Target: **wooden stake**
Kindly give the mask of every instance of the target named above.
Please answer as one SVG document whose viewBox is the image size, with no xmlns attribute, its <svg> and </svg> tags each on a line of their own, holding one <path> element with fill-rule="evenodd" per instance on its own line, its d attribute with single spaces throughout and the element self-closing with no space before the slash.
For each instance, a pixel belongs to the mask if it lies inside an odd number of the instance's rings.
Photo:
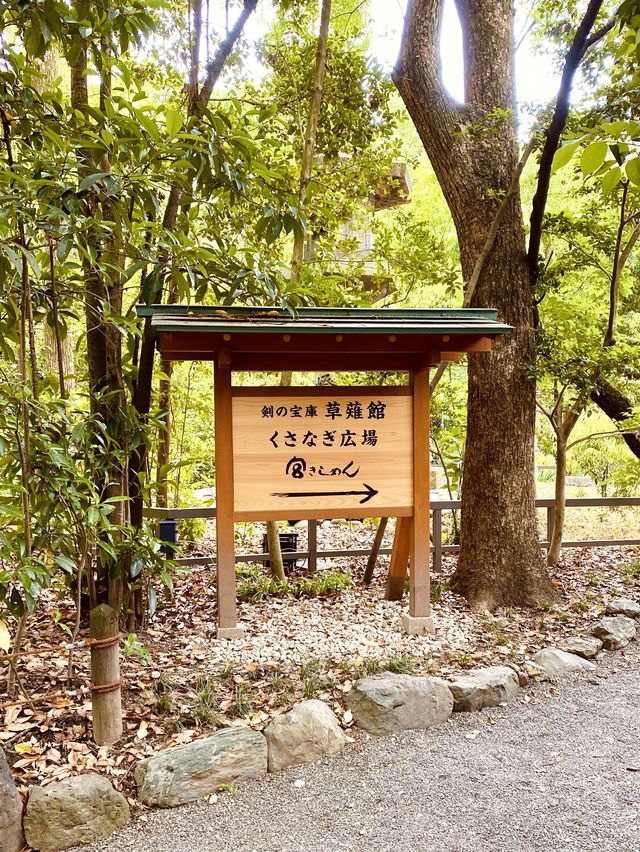
<svg viewBox="0 0 640 852">
<path fill-rule="evenodd" d="M 410 616 L 416 618 L 428 618 L 430 614 L 430 577 L 429 573 L 430 547 L 429 525 L 430 513 L 429 501 L 430 497 L 429 488 L 430 467 L 429 462 L 429 376 L 428 367 L 413 375 L 413 487 L 414 493 L 413 506 L 414 510 L 410 525 Z"/>
<path fill-rule="evenodd" d="M 114 609 L 105 604 L 101 604 L 90 611 L 90 637 L 96 641 L 114 639 L 112 643 L 101 646 L 91 645 L 91 676 L 93 686 L 97 688 L 93 693 L 92 699 L 93 717 L 93 740 L 98 745 L 108 745 L 117 741 L 122 735 L 123 731 L 121 697 L 119 657 L 119 642 L 116 638 L 119 634 L 118 615 Z M 101 688 L 113 685 L 112 689 L 101 691 Z"/>
<path fill-rule="evenodd" d="M 218 638 L 233 638 L 238 634 L 237 619 L 235 571 L 233 453 L 231 371 L 231 361 L 229 349 L 221 349 L 218 354 L 214 374 L 216 496 L 217 578 L 218 618 Z"/>
<path fill-rule="evenodd" d="M 407 572 L 410 553 L 410 534 L 412 522 L 412 517 L 402 517 L 397 519 L 388 576 L 387 576 L 385 599 L 390 600 L 402 600 Z"/>
</svg>

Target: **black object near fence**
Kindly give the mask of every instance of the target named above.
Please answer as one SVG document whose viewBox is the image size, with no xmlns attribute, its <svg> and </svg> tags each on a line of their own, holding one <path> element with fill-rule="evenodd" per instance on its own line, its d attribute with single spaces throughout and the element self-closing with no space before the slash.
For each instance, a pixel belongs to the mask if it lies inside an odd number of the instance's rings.
<svg viewBox="0 0 640 852">
<path fill-rule="evenodd" d="M 286 574 L 289 574 L 291 570 L 295 570 L 298 566 L 298 562 L 295 556 L 291 556 L 288 554 L 296 553 L 298 545 L 298 533 L 282 532 L 279 534 L 280 546 L 283 557 L 283 566 Z M 267 534 L 265 533 L 262 541 L 263 553 L 269 554 L 268 539 Z M 265 567 L 270 567 L 270 562 L 268 558 L 264 561 Z"/>
</svg>

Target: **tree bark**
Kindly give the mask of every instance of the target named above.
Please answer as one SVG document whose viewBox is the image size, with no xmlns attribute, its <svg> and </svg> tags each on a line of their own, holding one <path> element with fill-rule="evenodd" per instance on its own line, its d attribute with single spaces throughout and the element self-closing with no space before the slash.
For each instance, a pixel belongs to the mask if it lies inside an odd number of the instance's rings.
<svg viewBox="0 0 640 852">
<path fill-rule="evenodd" d="M 535 405 L 533 311 L 519 191 L 511 195 L 492 248 L 479 275 L 471 306 L 497 307 L 501 320 L 514 326 L 514 332 L 495 343 L 492 353 L 469 356 L 469 400 L 462 500 L 461 547 L 454 585 L 474 607 L 491 609 L 506 605 L 538 605 L 556 597 L 543 560 L 538 538 L 535 505 L 534 447 Z M 464 278 L 469 282 L 500 205 L 499 198 L 508 192 L 518 162 L 514 113 L 512 5 L 499 0 L 458 0 L 457 6 L 462 25 L 466 60 L 464 106 L 456 105 L 443 88 L 439 66 L 439 36 L 443 0 L 409 0 L 402 45 L 394 79 L 430 159 L 453 218 L 458 237 Z"/>
</svg>

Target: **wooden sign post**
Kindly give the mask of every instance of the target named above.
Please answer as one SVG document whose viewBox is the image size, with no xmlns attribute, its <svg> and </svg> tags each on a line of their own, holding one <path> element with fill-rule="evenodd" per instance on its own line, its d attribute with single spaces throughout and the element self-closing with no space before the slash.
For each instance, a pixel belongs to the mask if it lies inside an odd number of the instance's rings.
<svg viewBox="0 0 640 852">
<path fill-rule="evenodd" d="M 434 310 L 302 309 L 294 318 L 275 309 L 198 307 L 197 313 L 184 306 L 140 306 L 137 313 L 150 318 L 162 353 L 170 360 L 214 360 L 214 372 L 218 617 L 218 638 L 233 638 L 243 635 L 236 621 L 234 522 L 248 520 L 396 517 L 397 521 L 387 592 L 391 599 L 401 599 L 409 565 L 410 593 L 408 614 L 403 617 L 404 630 L 413 634 L 432 630 L 429 588 L 429 368 L 443 361 L 457 360 L 462 352 L 488 352 L 493 338 L 512 330 L 497 321 L 496 312 L 486 309 Z M 232 371 L 279 371 L 292 370 L 400 371 L 411 377 L 407 386 L 291 387 L 232 387 Z"/>
<path fill-rule="evenodd" d="M 223 351 L 216 367 L 215 403 L 216 425 L 219 638 L 238 637 L 235 590 L 235 560 L 233 554 L 233 521 L 254 520 L 291 520 L 332 517 L 353 518 L 394 516 L 408 521 L 398 524 L 392 561 L 395 583 L 392 598 L 401 599 L 409 562 L 410 568 L 410 614 L 404 618 L 404 629 L 413 633 L 431 629 L 429 586 L 429 475 L 428 454 L 429 426 L 428 369 L 415 374 L 412 387 L 263 387 L 231 388 L 227 354 Z"/>
</svg>

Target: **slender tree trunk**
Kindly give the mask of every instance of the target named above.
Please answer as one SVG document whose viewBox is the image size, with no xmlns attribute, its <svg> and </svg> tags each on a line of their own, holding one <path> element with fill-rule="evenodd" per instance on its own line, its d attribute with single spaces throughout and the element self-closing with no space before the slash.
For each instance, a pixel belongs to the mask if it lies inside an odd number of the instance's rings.
<svg viewBox="0 0 640 852">
<path fill-rule="evenodd" d="M 555 597 L 538 541 L 535 505 L 534 450 L 535 403 L 533 313 L 519 192 L 515 190 L 509 199 L 491 251 L 480 270 L 471 306 L 497 307 L 501 320 L 514 326 L 513 333 L 496 342 L 491 354 L 470 355 L 468 413 L 461 519 L 461 547 L 454 585 L 475 607 L 492 609 L 502 605 L 538 605 Z M 499 197 L 509 192 L 518 163 L 514 114 L 512 8 L 502 0 L 459 0 L 457 6 L 461 20 L 465 50 L 465 103 L 462 107 L 451 99 L 442 85 L 439 64 L 439 37 L 443 0 L 409 0 L 402 46 L 394 78 L 433 166 L 457 229 L 464 280 L 470 281 L 500 206 Z"/>
<path fill-rule="evenodd" d="M 30 559 L 32 555 L 31 502 L 32 485 L 31 478 L 31 440 L 29 403 L 26 395 L 27 383 L 27 348 L 28 304 L 30 300 L 30 289 L 29 268 L 25 257 L 22 263 L 22 287 L 20 311 L 19 366 L 20 375 L 25 395 L 20 407 L 22 418 L 22 435 L 17 434 L 19 452 L 21 464 L 22 500 L 24 552 L 25 559 Z M 12 649 L 15 654 L 20 651 L 28 618 L 28 611 L 25 609 L 18 623 Z M 17 675 L 16 665 L 11 665 L 7 682 L 8 695 L 14 694 Z M 20 225 L 19 242 L 25 248 L 25 238 L 24 227 Z"/>
<path fill-rule="evenodd" d="M 123 305 L 123 290 L 120 272 L 121 252 L 117 206 L 111 199 L 100 201 L 95 193 L 90 193 L 87 202 L 87 214 L 92 215 L 101 206 L 101 220 L 111 228 L 106 238 L 103 229 L 88 226 L 83 237 L 92 248 L 95 261 L 83 260 L 88 373 L 92 412 L 100 418 L 110 438 L 113 449 L 96 484 L 105 498 L 128 496 L 128 469 L 123 460 L 127 457 L 128 439 L 125 417 L 126 402 L 122 369 L 121 335 L 115 324 L 105 317 L 105 308 L 114 315 L 121 315 Z M 105 559 L 98 564 L 97 600 L 90 604 L 106 602 L 120 613 L 127 580 L 128 559 L 123 556 L 115 566 Z M 84 42 L 71 69 L 71 99 L 73 107 L 86 114 L 89 106 L 87 79 L 88 68 L 86 44 Z M 100 97 L 102 105 L 110 95 L 110 58 L 105 41 L 102 58 Z M 78 149 L 81 176 L 96 168 L 92 161 L 90 149 L 84 147 L 81 142 Z M 110 518 L 113 523 L 125 525 L 129 518 L 126 501 L 118 501 Z M 99 165 L 100 171 L 110 171 L 108 156 L 104 155 Z"/>
<path fill-rule="evenodd" d="M 326 68 L 331 10 L 331 0 L 323 0 L 322 5 L 311 97 L 304 140 L 299 184 L 298 201 L 300 212 L 304 208 L 308 186 L 311 178 L 316 144 L 317 130 L 320 118 Z M 271 572 L 274 577 L 284 579 L 284 569 L 279 537 L 279 525 L 277 521 L 268 521 L 267 526 Z M 294 242 L 291 265 L 291 281 L 296 283 L 300 279 L 303 261 L 305 236 L 303 232 L 299 230 L 294 233 Z M 291 370 L 281 373 L 281 386 L 291 386 L 292 375 Z"/>
<path fill-rule="evenodd" d="M 234 25 L 217 49 L 212 61 L 207 64 L 205 80 L 198 94 L 198 70 L 191 68 L 189 75 L 189 117 L 194 116 L 209 103 L 214 88 L 250 17 L 256 9 L 258 0 L 244 0 L 242 8 Z M 140 352 L 138 375 L 132 398 L 133 405 L 142 420 L 146 420 L 151 406 L 155 344 L 155 336 L 148 318 L 145 322 Z M 129 482 L 131 501 L 131 523 L 136 529 L 141 526 L 143 518 L 143 490 L 142 486 L 147 458 L 147 447 L 140 444 L 132 454 L 129 469 Z M 173 230 L 177 227 L 182 189 L 174 184 L 170 189 L 163 217 L 163 228 Z M 192 66 L 198 63 L 199 49 L 192 43 Z M 162 451 L 167 458 L 170 451 L 170 436 L 167 436 L 167 447 Z M 200 6 L 195 11 L 201 22 L 201 0 L 197 0 Z M 170 387 L 167 398 L 167 411 L 170 407 Z M 156 294 L 160 301 L 162 295 Z"/>
<path fill-rule="evenodd" d="M 23 394 L 17 413 L 21 422 L 22 433 L 16 424 L 16 434 L 17 448 L 20 461 L 23 545 L 24 559 L 29 560 L 32 556 L 31 498 L 32 491 L 31 440 L 30 406 L 28 393 L 27 336 L 29 332 L 29 350 L 31 361 L 32 391 L 34 398 L 37 398 L 37 385 L 34 342 L 33 317 L 31 311 L 31 288 L 29 266 L 24 255 L 27 245 L 24 225 L 21 220 L 18 225 L 17 241 L 23 250 L 19 312 L 18 366 Z M 14 170 L 14 162 L 10 123 L 6 111 L 0 105 L 0 118 L 9 169 Z M 29 612 L 25 609 L 19 620 L 12 649 L 15 654 L 20 650 Z M 19 683 L 16 665 L 10 661 L 7 683 L 7 691 L 10 696 L 15 692 L 16 679 Z"/>
<path fill-rule="evenodd" d="M 53 258 L 54 245 L 50 245 L 51 260 L 50 266 L 51 278 L 51 292 L 52 324 L 44 323 L 44 349 L 45 361 L 48 371 L 57 375 L 59 384 L 60 396 L 65 400 L 68 396 L 68 392 L 73 386 L 73 342 L 69 333 L 63 338 L 61 334 L 58 306 L 58 301 L 55 278 L 55 264 Z"/>
<path fill-rule="evenodd" d="M 556 438 L 556 455 L 555 488 L 554 494 L 555 504 L 554 524 L 546 562 L 550 565 L 554 565 L 560 557 L 564 530 L 566 511 L 566 484 L 567 462 L 567 441 L 562 433 L 557 433 Z"/>
<path fill-rule="evenodd" d="M 283 557 L 279 537 L 279 525 L 278 521 L 267 521 L 266 526 L 270 565 L 270 574 L 275 580 L 286 581 L 286 576 L 284 570 Z"/>
<path fill-rule="evenodd" d="M 316 52 L 315 65 L 310 106 L 308 115 L 304 142 L 300 176 L 298 198 L 298 204 L 301 212 L 305 205 L 307 192 L 311 177 L 316 144 L 317 131 L 320 118 L 326 68 L 331 10 L 331 0 L 323 0 L 321 10 L 321 17 Z M 291 281 L 298 281 L 301 274 L 304 252 L 305 235 L 301 231 L 297 231 L 294 236 L 294 244 L 291 268 Z"/>
</svg>

